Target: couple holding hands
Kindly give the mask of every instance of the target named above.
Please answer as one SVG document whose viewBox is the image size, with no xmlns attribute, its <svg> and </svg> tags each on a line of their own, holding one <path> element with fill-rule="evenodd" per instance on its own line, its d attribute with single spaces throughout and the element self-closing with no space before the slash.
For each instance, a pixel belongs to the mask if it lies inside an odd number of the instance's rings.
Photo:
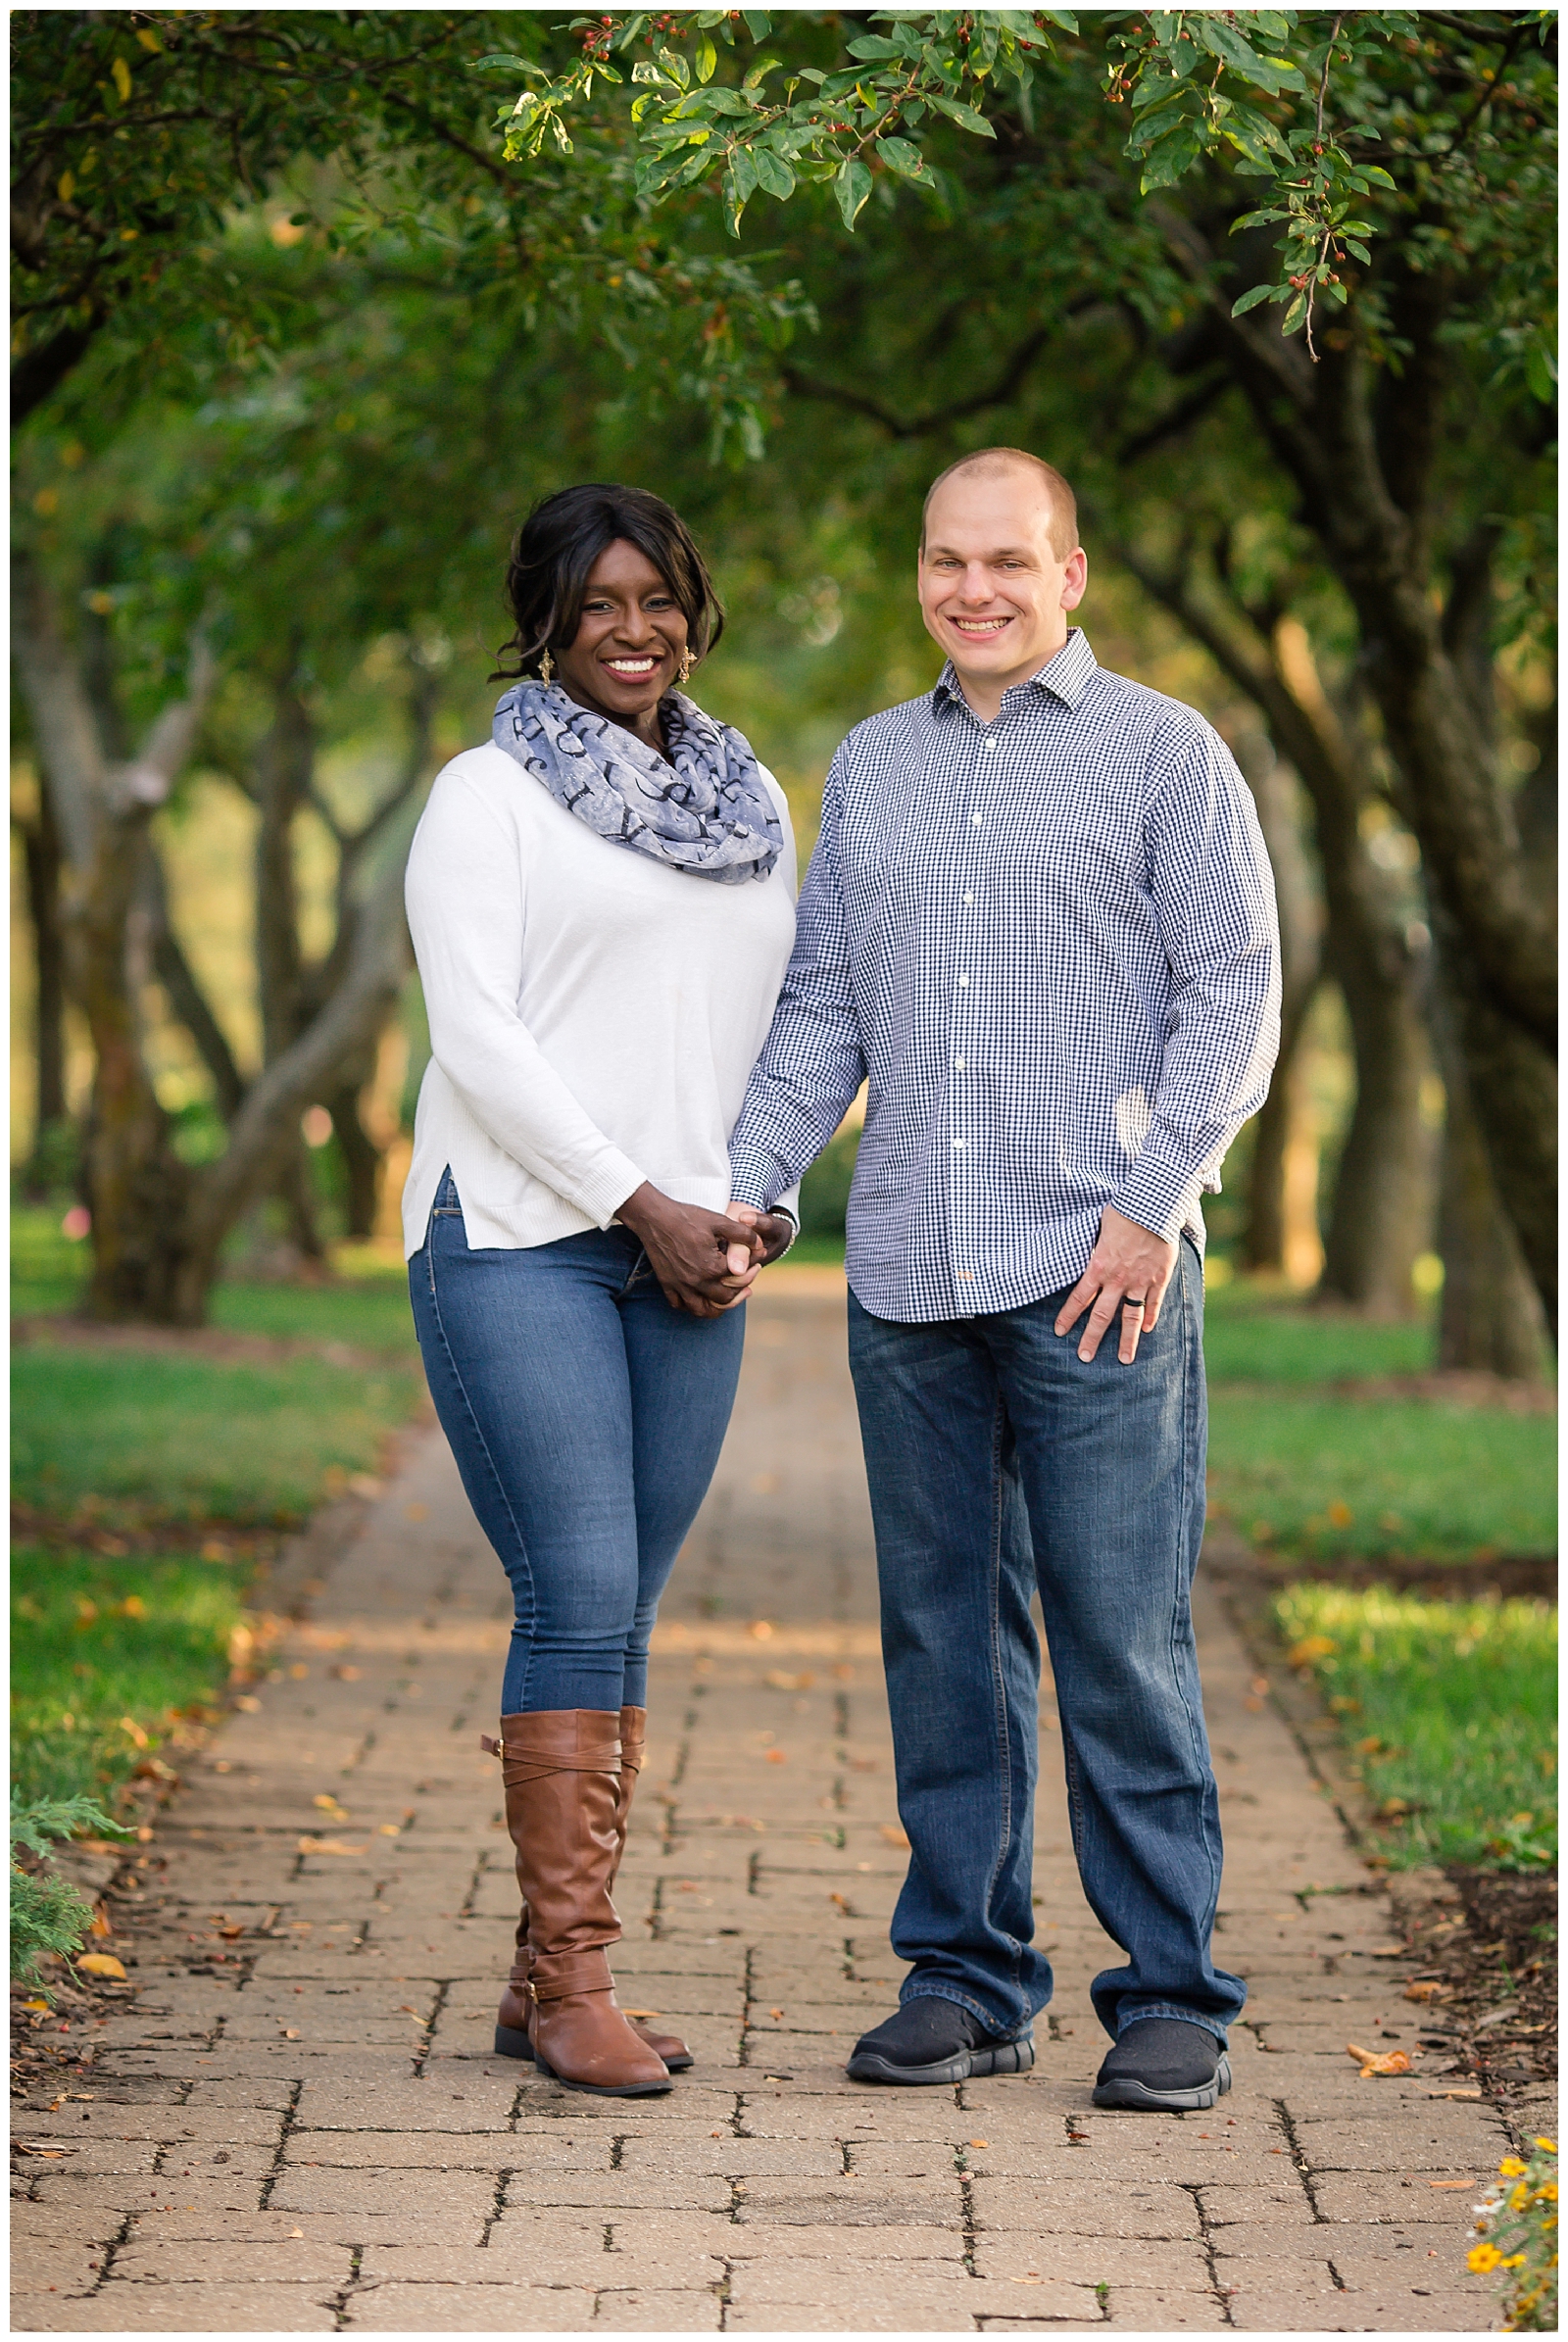
<svg viewBox="0 0 1568 2342">
<path fill-rule="evenodd" d="M 933 691 L 857 725 L 835 756 L 800 904 L 787 801 L 744 739 L 681 692 L 723 621 L 701 553 L 671 508 L 642 490 L 581 485 L 545 500 L 520 530 L 509 571 L 514 668 L 487 745 L 458 756 L 437 778 L 410 855 L 407 903 L 432 1036 L 403 1210 L 413 1304 L 430 1389 L 470 1500 L 515 1595 L 497 1752 L 523 1906 L 495 2046 L 574 2087 L 616 2096 L 663 2091 L 691 2054 L 617 2009 L 607 1954 L 621 1932 L 611 1897 L 645 1742 L 647 1657 L 659 1597 L 713 1474 L 739 1379 L 747 1288 L 794 1238 L 797 1186 L 866 1084 L 866 1113 L 848 1217 L 849 1343 L 872 1504 L 901 1818 L 912 1850 L 891 1935 L 908 1970 L 896 2012 L 858 2042 L 848 2073 L 868 2083 L 928 2084 L 1028 2070 L 1053 1972 L 1032 1944 L 1031 1869 L 1040 1655 L 1029 1605 L 1038 1590 L 1055 1678 L 1074 1845 L 1088 1902 L 1126 1959 L 1092 1987 L 1110 2046 L 1094 2094 L 1106 2107 L 1203 2109 L 1230 2085 L 1224 2044 L 1246 1987 L 1210 1957 L 1222 1853 L 1189 1606 L 1204 1513 L 1201 1210 L 1231 1138 L 1263 1101 L 1278 1036 L 1278 950 L 1270 870 L 1249 793 L 1218 735 L 1191 708 L 1102 669 L 1073 625 L 1088 574 L 1067 482 L 1022 450 L 966 456 L 928 494 L 916 570 L 923 620 L 947 660 Z"/>
</svg>

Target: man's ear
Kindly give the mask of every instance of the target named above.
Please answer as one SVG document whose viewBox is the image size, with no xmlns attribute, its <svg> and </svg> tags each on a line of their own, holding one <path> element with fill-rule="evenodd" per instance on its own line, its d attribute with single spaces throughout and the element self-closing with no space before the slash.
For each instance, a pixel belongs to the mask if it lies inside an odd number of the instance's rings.
<svg viewBox="0 0 1568 2342">
<path fill-rule="evenodd" d="M 1087 555 L 1082 547 L 1077 547 L 1067 561 L 1060 605 L 1066 610 L 1076 610 L 1087 592 L 1088 573 Z"/>
</svg>

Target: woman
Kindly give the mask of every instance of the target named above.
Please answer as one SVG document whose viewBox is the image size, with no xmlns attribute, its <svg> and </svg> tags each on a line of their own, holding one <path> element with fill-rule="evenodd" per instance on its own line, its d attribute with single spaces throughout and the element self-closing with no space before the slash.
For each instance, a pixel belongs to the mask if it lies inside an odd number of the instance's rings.
<svg viewBox="0 0 1568 2342">
<path fill-rule="evenodd" d="M 616 2096 L 661 2091 L 691 2058 L 682 2041 L 636 2027 L 616 2008 L 606 1951 L 620 1935 L 611 1897 L 645 1737 L 647 1654 L 659 1598 L 716 1464 L 740 1370 L 746 1287 L 794 1233 L 786 1215 L 748 1228 L 728 1219 L 727 1138 L 771 1015 L 794 934 L 795 855 L 785 797 L 738 732 L 710 718 L 676 688 L 718 637 L 723 616 L 700 554 L 677 514 L 654 495 L 615 486 L 578 486 L 539 504 L 516 538 L 507 583 L 515 627 L 490 744 L 459 755 L 438 776 L 410 853 L 406 900 L 432 1036 L 403 1210 L 413 1303 L 427 1378 L 472 1506 L 510 1577 L 515 1603 L 497 1744 L 523 1908 L 495 2047 L 575 2087 Z"/>
</svg>

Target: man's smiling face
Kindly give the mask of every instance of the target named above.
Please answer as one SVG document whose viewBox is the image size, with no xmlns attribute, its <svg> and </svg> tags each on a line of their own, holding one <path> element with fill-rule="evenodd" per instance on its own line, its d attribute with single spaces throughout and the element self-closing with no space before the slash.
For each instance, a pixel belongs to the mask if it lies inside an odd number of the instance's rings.
<svg viewBox="0 0 1568 2342">
<path fill-rule="evenodd" d="M 966 683 L 972 677 L 988 700 L 1037 671 L 1067 640 L 1067 613 L 1081 602 L 1087 580 L 1087 561 L 1080 547 L 1060 555 L 1052 542 L 1054 508 L 1048 483 L 1031 466 L 1015 464 L 959 470 L 940 484 L 930 504 L 916 578 L 924 624 Z"/>
</svg>

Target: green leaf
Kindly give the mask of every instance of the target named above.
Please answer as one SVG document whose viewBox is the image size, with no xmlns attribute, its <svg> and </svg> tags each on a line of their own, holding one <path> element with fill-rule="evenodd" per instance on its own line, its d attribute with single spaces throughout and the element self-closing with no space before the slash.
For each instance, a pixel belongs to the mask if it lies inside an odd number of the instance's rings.
<svg viewBox="0 0 1568 2342">
<path fill-rule="evenodd" d="M 666 88 L 679 86 L 660 66 L 650 61 L 639 61 L 632 69 L 632 80 L 634 84 L 650 84 Z"/>
<path fill-rule="evenodd" d="M 985 117 L 969 106 L 935 92 L 929 92 L 929 102 L 955 122 L 973 133 L 994 139 L 996 135 L 994 128 Z"/>
<path fill-rule="evenodd" d="M 1358 176 L 1369 183 L 1395 190 L 1396 182 L 1390 173 L 1378 167 L 1370 166 L 1361 166 Z"/>
<path fill-rule="evenodd" d="M 1146 195 L 1162 187 L 1177 183 L 1203 152 L 1201 138 L 1183 126 L 1168 137 L 1161 139 L 1149 156 L 1141 179 L 1141 192 Z"/>
<path fill-rule="evenodd" d="M 699 84 L 706 84 L 710 80 L 716 69 L 717 59 L 715 44 L 706 34 L 699 43 L 695 53 L 695 70 Z"/>
<path fill-rule="evenodd" d="M 1540 341 L 1531 344 L 1525 356 L 1525 376 L 1528 389 L 1540 404 L 1550 405 L 1556 394 L 1557 368 L 1550 351 Z"/>
<path fill-rule="evenodd" d="M 1371 258 L 1370 252 L 1366 245 L 1354 238 L 1347 236 L 1345 240 L 1349 253 L 1365 264 L 1370 264 Z"/>
<path fill-rule="evenodd" d="M 1304 89 L 1305 81 L 1298 68 L 1286 61 L 1259 56 L 1221 13 L 1196 10 L 1188 13 L 1187 21 L 1202 46 L 1232 70 L 1241 73 L 1254 85 L 1272 93 L 1284 88 Z"/>
<path fill-rule="evenodd" d="M 770 15 L 766 12 L 742 10 L 742 17 L 754 41 L 760 41 L 768 37 L 771 24 Z"/>
<path fill-rule="evenodd" d="M 1303 295 L 1298 294 L 1287 313 L 1282 324 L 1282 332 L 1288 335 L 1298 329 L 1304 322 L 1306 311 L 1306 303 Z"/>
<path fill-rule="evenodd" d="M 793 194 L 796 183 L 796 174 L 780 155 L 770 146 L 762 145 L 752 150 L 758 182 L 763 191 L 779 200 L 786 200 Z"/>
<path fill-rule="evenodd" d="M 1274 223 L 1289 217 L 1288 213 L 1275 209 L 1255 211 L 1242 215 L 1232 223 L 1231 234 L 1242 232 L 1251 227 Z"/>
<path fill-rule="evenodd" d="M 756 60 L 744 78 L 743 87 L 750 90 L 757 89 L 765 75 L 772 71 L 778 70 L 780 61 L 770 56 Z"/>
<path fill-rule="evenodd" d="M 850 159 L 843 164 L 834 178 L 834 192 L 846 226 L 853 232 L 857 219 L 872 189 L 872 174 L 865 164 L 857 159 Z"/>
<path fill-rule="evenodd" d="M 897 136 L 888 135 L 877 140 L 876 151 L 892 170 L 906 176 L 914 177 L 925 175 L 924 159 L 918 147 L 912 142 Z"/>
<path fill-rule="evenodd" d="M 1260 284 L 1250 289 L 1237 300 L 1233 305 L 1231 316 L 1237 317 L 1259 306 L 1271 298 L 1275 288 L 1267 284 Z"/>
<path fill-rule="evenodd" d="M 537 64 L 509 53 L 493 53 L 474 61 L 470 69 L 476 72 L 491 70 L 503 70 L 513 73 L 518 72 L 540 77 L 544 77 L 544 70 Z"/>
<path fill-rule="evenodd" d="M 631 46 L 641 35 L 650 21 L 648 13 L 634 13 L 626 19 L 613 39 L 612 46 L 617 50 L 623 50 Z"/>
<path fill-rule="evenodd" d="M 847 54 L 863 61 L 882 60 L 900 57 L 904 54 L 903 46 L 899 41 L 876 35 L 865 35 L 846 43 Z"/>
<path fill-rule="evenodd" d="M 666 45 L 658 52 L 659 61 L 684 91 L 690 86 L 691 74 L 686 59 Z"/>
</svg>

